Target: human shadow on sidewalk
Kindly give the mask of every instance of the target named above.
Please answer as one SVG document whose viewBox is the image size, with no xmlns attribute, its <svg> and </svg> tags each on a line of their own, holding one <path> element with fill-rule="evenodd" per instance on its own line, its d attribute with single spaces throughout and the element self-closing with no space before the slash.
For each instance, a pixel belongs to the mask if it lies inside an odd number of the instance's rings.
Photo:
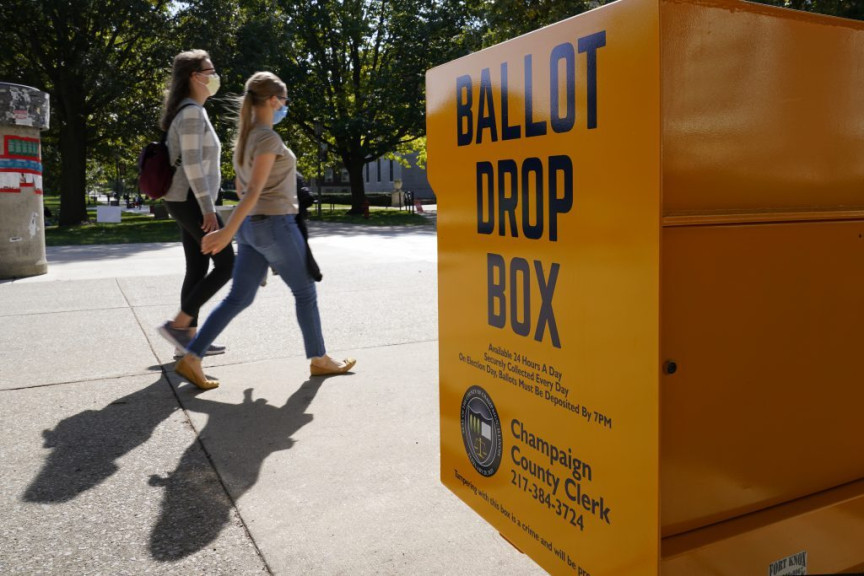
<svg viewBox="0 0 864 576">
<path fill-rule="evenodd" d="M 274 407 L 261 398 L 253 400 L 251 388 L 244 391 L 244 401 L 239 405 L 206 400 L 200 396 L 182 399 L 187 410 L 208 414 L 209 418 L 199 437 L 213 459 L 213 463 L 230 495 L 230 500 L 214 475 L 206 456 L 197 442 L 187 449 L 174 472 L 165 477 L 153 476 L 149 483 L 165 489 L 160 517 L 151 534 L 150 551 L 153 558 L 162 561 L 177 561 L 204 548 L 215 539 L 231 519 L 232 500 L 236 501 L 257 482 L 264 461 L 273 452 L 290 449 L 293 445 L 292 434 L 313 420 L 313 415 L 305 412 L 323 383 L 323 379 L 315 378 L 307 381 L 289 397 L 284 406 Z"/>
<path fill-rule="evenodd" d="M 100 410 L 87 410 L 63 420 L 52 430 L 43 430 L 44 447 L 52 449 L 39 473 L 26 490 L 22 498 L 25 502 L 60 503 L 69 501 L 106 480 L 118 469 L 116 461 L 127 453 L 146 442 L 160 423 L 168 418 L 179 406 L 167 387 L 165 380 L 161 378 L 152 384 L 112 402 Z"/>
</svg>

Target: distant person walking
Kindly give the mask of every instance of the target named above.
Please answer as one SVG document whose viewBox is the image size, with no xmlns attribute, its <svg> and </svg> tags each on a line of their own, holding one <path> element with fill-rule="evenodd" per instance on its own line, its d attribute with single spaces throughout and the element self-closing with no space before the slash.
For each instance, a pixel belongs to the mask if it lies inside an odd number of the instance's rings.
<svg viewBox="0 0 864 576">
<path fill-rule="evenodd" d="M 234 263 L 234 250 L 230 245 L 218 253 L 206 254 L 201 251 L 201 241 L 205 234 L 218 230 L 224 225 L 215 209 L 215 201 L 221 186 L 220 160 L 221 145 L 203 105 L 208 98 L 216 94 L 221 82 L 208 53 L 201 49 L 179 53 L 174 59 L 169 89 L 165 98 L 160 125 L 167 133 L 167 144 L 171 158 L 178 167 L 169 190 L 164 197 L 166 208 L 180 228 L 186 267 L 180 298 L 180 310 L 173 319 L 159 327 L 160 334 L 176 344 L 178 356 L 185 352 L 185 348 L 195 335 L 200 307 L 230 280 Z M 201 353 L 208 355 L 224 353 L 224 346 L 211 345 Z M 208 272 L 211 258 L 214 268 Z"/>
<path fill-rule="evenodd" d="M 206 379 L 201 366 L 201 358 L 213 341 L 240 312 L 251 304 L 270 265 L 294 294 L 296 315 L 303 337 L 306 355 L 310 360 L 310 371 L 313 376 L 344 374 L 356 364 L 354 359 L 336 361 L 326 354 L 318 307 L 315 283 L 308 266 L 306 242 L 297 224 L 299 207 L 296 183 L 296 158 L 273 129 L 273 125 L 285 118 L 288 109 L 286 85 L 271 72 L 258 72 L 247 81 L 241 102 L 233 160 L 237 181 L 237 189 L 242 198 L 223 229 L 208 233 L 202 241 L 202 252 L 217 255 L 228 247 L 233 237 L 237 234 L 238 254 L 230 293 L 213 311 L 187 348 L 188 352 L 175 366 L 175 371 L 203 390 L 219 386 L 219 382 Z"/>
</svg>

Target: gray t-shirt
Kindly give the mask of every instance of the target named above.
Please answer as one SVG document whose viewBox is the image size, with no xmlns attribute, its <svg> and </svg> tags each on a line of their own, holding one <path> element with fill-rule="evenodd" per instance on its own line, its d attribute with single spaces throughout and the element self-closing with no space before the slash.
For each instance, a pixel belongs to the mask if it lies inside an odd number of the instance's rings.
<svg viewBox="0 0 864 576">
<path fill-rule="evenodd" d="M 242 162 L 238 158 L 235 149 L 234 168 L 237 176 L 240 195 L 244 195 L 252 174 L 252 168 L 255 157 L 261 154 L 272 153 L 276 155 L 275 161 L 256 205 L 249 214 L 254 215 L 270 215 L 297 214 L 299 210 L 296 186 L 296 158 L 292 151 L 285 145 L 277 133 L 268 127 L 256 126 L 249 132 Z"/>
</svg>

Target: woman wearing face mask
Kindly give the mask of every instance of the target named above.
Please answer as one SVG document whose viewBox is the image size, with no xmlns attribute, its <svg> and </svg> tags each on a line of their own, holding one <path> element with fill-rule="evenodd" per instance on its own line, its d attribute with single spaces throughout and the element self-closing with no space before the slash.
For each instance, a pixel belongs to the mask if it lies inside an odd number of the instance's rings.
<svg viewBox="0 0 864 576">
<path fill-rule="evenodd" d="M 221 183 L 220 163 L 221 145 L 203 105 L 208 98 L 216 94 L 219 88 L 219 77 L 207 52 L 200 49 L 179 53 L 174 59 L 170 87 L 166 95 L 160 125 L 167 133 L 167 145 L 174 164 L 178 166 L 170 188 L 164 199 L 168 210 L 180 228 L 186 263 L 185 276 L 181 291 L 180 310 L 174 318 L 159 327 L 158 332 L 175 345 L 180 355 L 195 335 L 200 307 L 231 279 L 234 262 L 234 250 L 230 245 L 220 252 L 208 255 L 201 252 L 201 241 L 205 234 L 221 229 L 223 224 L 215 209 L 215 202 Z M 225 347 L 212 345 L 203 353 L 207 355 L 224 353 Z M 208 273 L 211 258 L 214 268 Z"/>
<path fill-rule="evenodd" d="M 269 267 L 273 267 L 294 294 L 296 313 L 303 337 L 306 355 L 310 360 L 310 371 L 313 376 L 344 374 L 352 368 L 356 361 L 352 359 L 336 361 L 326 354 L 318 308 L 315 282 L 307 267 L 306 244 L 297 223 L 299 209 L 296 185 L 296 158 L 273 129 L 273 125 L 285 118 L 288 109 L 286 85 L 271 72 L 258 72 L 247 81 L 240 109 L 234 153 L 234 167 L 237 178 L 237 191 L 243 196 L 223 229 L 208 233 L 201 242 L 204 254 L 219 254 L 228 247 L 236 233 L 238 247 L 237 260 L 230 293 L 213 311 L 187 348 L 188 352 L 175 366 L 175 371 L 202 389 L 216 388 L 219 382 L 206 379 L 201 367 L 201 358 L 215 339 L 236 315 L 251 304 Z"/>
</svg>

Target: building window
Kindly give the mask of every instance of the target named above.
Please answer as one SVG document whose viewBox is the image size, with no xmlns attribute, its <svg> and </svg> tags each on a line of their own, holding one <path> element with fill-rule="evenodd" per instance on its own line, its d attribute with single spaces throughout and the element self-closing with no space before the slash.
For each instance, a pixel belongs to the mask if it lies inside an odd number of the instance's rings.
<svg viewBox="0 0 864 576">
<path fill-rule="evenodd" d="M 381 182 L 381 162 L 379 158 L 377 161 L 376 159 L 376 166 L 377 182 Z"/>
<path fill-rule="evenodd" d="M 369 166 L 368 162 L 365 166 L 365 182 L 367 182 L 367 184 L 370 180 L 369 170 Z"/>
<path fill-rule="evenodd" d="M 344 168 L 342 168 L 340 174 L 341 182 L 345 183 L 350 182 L 350 176 L 348 171 Z"/>
<path fill-rule="evenodd" d="M 389 160 L 389 181 L 392 182 L 394 181 L 394 162 L 391 158 L 391 160 Z"/>
<path fill-rule="evenodd" d="M 330 183 L 334 182 L 333 181 L 333 170 L 331 167 L 327 167 L 324 172 L 325 180 L 325 182 Z"/>
</svg>

